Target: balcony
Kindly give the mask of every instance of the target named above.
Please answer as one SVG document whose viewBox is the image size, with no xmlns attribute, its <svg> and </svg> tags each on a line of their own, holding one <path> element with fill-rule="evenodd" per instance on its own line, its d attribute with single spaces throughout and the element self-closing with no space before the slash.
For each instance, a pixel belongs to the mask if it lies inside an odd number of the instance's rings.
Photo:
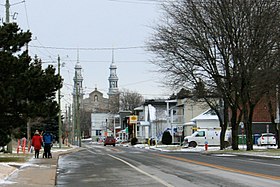
<svg viewBox="0 0 280 187">
<path fill-rule="evenodd" d="M 180 124 L 184 123 L 184 115 L 173 115 L 172 117 L 171 115 L 170 122 L 172 123 L 176 123 Z"/>
</svg>

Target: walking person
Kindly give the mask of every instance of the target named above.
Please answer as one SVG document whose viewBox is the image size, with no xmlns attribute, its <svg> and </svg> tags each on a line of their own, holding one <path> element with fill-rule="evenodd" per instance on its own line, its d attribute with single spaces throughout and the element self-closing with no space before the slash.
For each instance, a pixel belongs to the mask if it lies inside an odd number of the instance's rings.
<svg viewBox="0 0 280 187">
<path fill-rule="evenodd" d="M 47 158 L 52 158 L 51 150 L 53 139 L 53 135 L 48 131 L 46 132 L 45 132 L 43 136 L 44 150 L 44 157 Z"/>
<path fill-rule="evenodd" d="M 39 158 L 39 153 L 43 142 L 38 130 L 37 129 L 33 137 L 32 138 L 32 146 L 34 147 L 35 153 L 35 158 Z"/>
</svg>

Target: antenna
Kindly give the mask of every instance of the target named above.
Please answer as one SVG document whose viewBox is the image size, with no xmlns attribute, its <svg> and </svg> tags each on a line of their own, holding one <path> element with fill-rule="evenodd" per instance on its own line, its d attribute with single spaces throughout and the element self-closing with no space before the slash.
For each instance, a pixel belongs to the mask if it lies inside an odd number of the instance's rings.
<svg viewBox="0 0 280 187">
<path fill-rule="evenodd" d="M 77 65 L 79 62 L 79 48 L 77 48 Z"/>
<path fill-rule="evenodd" d="M 112 63 L 114 63 L 114 48 L 112 48 Z"/>
</svg>

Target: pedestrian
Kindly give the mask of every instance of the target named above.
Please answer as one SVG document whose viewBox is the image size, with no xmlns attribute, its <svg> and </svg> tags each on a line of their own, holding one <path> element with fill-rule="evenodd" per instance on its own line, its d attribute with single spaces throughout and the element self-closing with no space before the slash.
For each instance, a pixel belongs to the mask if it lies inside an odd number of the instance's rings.
<svg viewBox="0 0 280 187">
<path fill-rule="evenodd" d="M 39 153 L 43 142 L 38 130 L 36 130 L 34 136 L 32 138 L 32 146 L 34 147 L 35 153 L 35 158 L 39 158 Z"/>
<path fill-rule="evenodd" d="M 43 136 L 44 149 L 44 153 L 43 157 L 48 158 L 52 158 L 51 149 L 53 141 L 53 135 L 48 131 L 46 131 Z"/>
</svg>

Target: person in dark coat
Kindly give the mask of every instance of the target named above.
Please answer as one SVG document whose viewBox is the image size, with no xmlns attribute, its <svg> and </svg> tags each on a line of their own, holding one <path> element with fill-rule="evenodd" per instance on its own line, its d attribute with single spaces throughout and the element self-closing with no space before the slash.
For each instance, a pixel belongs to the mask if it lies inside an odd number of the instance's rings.
<svg viewBox="0 0 280 187">
<path fill-rule="evenodd" d="M 33 137 L 32 138 L 32 146 L 34 147 L 35 153 L 35 158 L 39 158 L 39 153 L 43 142 L 38 130 L 37 129 Z"/>
<path fill-rule="evenodd" d="M 44 153 L 43 157 L 48 158 L 52 158 L 51 149 L 53 141 L 53 135 L 48 131 L 46 132 L 45 132 L 43 136 L 44 148 Z"/>
</svg>

